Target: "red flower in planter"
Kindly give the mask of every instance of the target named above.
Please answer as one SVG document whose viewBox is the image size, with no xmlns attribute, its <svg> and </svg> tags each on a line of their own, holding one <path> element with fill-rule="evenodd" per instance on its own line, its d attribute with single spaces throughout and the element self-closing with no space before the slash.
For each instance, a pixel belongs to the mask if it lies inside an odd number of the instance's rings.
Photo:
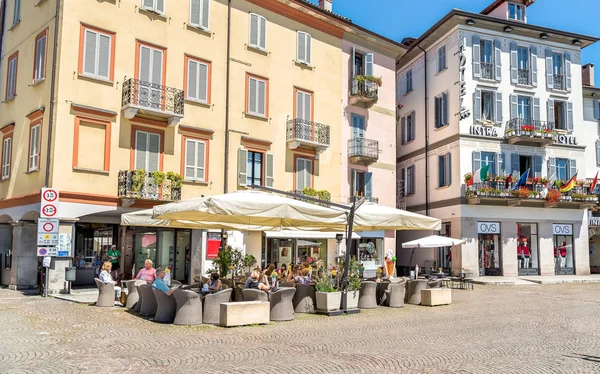
<svg viewBox="0 0 600 374">
<path fill-rule="evenodd" d="M 534 126 L 528 125 L 525 125 L 521 126 L 521 131 L 530 131 L 528 132 L 534 131 Z"/>
</svg>

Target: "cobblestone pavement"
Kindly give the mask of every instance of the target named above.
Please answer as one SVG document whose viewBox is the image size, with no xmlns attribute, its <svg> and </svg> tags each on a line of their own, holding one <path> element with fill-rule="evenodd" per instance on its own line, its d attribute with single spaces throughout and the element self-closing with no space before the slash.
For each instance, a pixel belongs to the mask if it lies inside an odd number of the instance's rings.
<svg viewBox="0 0 600 374">
<path fill-rule="evenodd" d="M 446 373 L 600 373 L 600 286 L 592 284 L 563 284 L 526 286 L 477 286 L 475 291 L 453 291 L 453 305 L 435 308 L 408 306 L 402 309 L 380 308 L 355 315 L 330 318 L 316 315 L 298 315 L 295 321 L 259 326 L 224 329 L 210 326 L 184 327 L 155 323 L 131 314 L 120 308 L 102 308 L 31 296 L 0 288 L 0 373 L 79 373 L 145 372 L 161 373 Z"/>
</svg>

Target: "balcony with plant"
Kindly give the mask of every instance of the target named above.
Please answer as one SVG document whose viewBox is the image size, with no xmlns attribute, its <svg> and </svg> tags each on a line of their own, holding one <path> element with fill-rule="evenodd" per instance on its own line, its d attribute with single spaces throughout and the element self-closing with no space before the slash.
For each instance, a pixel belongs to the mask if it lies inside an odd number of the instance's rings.
<svg viewBox="0 0 600 374">
<path fill-rule="evenodd" d="M 143 169 L 138 169 L 131 171 L 119 171 L 118 176 L 118 189 L 117 194 L 120 199 L 135 200 L 144 200 L 163 201 L 168 202 L 181 200 L 181 189 L 183 178 L 180 174 L 172 172 L 164 172 L 160 171 L 148 172 Z"/>
<path fill-rule="evenodd" d="M 382 78 L 369 75 L 357 75 L 350 81 L 350 91 L 349 93 L 351 105 L 361 105 L 368 108 L 378 101 L 378 88 L 382 86 Z"/>
<path fill-rule="evenodd" d="M 551 144 L 553 141 L 555 133 L 556 134 L 554 122 L 518 118 L 514 118 L 507 123 L 505 136 L 509 144 L 533 145 L 537 145 L 541 146 Z"/>
<path fill-rule="evenodd" d="M 323 204 L 318 205 L 328 206 L 330 201 L 331 203 L 331 193 L 326 190 L 317 190 L 313 188 L 305 188 L 302 190 L 294 190 L 289 192 L 293 193 L 300 196 L 295 198 L 302 201 L 311 202 L 307 199 L 303 201 L 302 196 L 306 196 L 323 201 Z"/>
</svg>

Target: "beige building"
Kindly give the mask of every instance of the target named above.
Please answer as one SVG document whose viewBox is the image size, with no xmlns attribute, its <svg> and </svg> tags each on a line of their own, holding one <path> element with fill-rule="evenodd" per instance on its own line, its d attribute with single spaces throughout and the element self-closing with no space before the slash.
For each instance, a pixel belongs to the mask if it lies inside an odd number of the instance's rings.
<svg viewBox="0 0 600 374">
<path fill-rule="evenodd" d="M 31 1 L 1 0 L 5 23 L 2 28 L 0 131 L 2 135 L 2 169 L 0 185 L 0 284 L 15 286 L 36 286 L 39 263 L 36 248 L 36 223 L 40 209 L 40 189 L 45 186 L 60 190 L 60 248 L 70 252 L 77 270 L 77 284 L 93 283 L 94 264 L 114 244 L 121 250 L 119 269 L 127 274 L 143 265 L 145 258 L 151 258 L 157 267 L 172 266 L 175 279 L 187 280 L 207 265 L 220 238 L 220 232 L 147 228 L 126 228 L 119 226 L 121 214 L 154 206 L 159 203 L 235 191 L 256 184 L 288 191 L 310 189 L 329 192 L 331 200 L 341 201 L 342 182 L 336 169 L 342 164 L 343 82 L 350 78 L 343 75 L 342 39 L 346 36 L 375 39 L 380 37 L 323 8 L 332 8 L 329 0 L 318 6 L 302 1 L 259 0 L 228 2 L 224 0 L 178 0 L 186 6 L 176 6 L 163 0 L 127 0 L 115 1 L 51 0 Z M 231 241 L 263 262 L 268 261 L 266 233 L 240 233 Z M 333 260 L 335 255 L 335 239 L 327 237 L 302 252 Z M 62 288 L 63 270 L 71 258 L 56 259 L 51 266 L 51 288 Z M 301 259 L 297 237 L 290 249 L 291 260 Z M 381 42 L 390 54 L 390 41 Z"/>
</svg>

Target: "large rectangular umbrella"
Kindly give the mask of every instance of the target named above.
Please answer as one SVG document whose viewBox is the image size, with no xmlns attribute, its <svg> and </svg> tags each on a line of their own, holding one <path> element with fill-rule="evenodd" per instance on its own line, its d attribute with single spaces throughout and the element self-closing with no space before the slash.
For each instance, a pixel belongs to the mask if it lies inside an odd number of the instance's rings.
<svg viewBox="0 0 600 374">
<path fill-rule="evenodd" d="M 402 248 L 429 248 L 446 247 L 464 244 L 465 240 L 454 239 L 452 238 L 435 235 L 431 235 L 426 237 L 407 242 L 402 244 Z"/>
</svg>

